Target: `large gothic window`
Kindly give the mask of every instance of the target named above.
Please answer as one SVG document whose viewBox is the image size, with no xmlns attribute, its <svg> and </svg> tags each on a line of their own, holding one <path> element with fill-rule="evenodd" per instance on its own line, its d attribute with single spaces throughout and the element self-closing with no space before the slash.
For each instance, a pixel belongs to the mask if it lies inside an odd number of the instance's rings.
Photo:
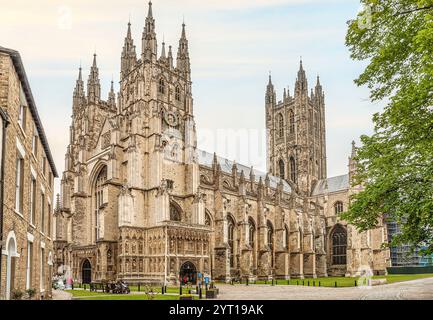
<svg viewBox="0 0 433 320">
<path fill-rule="evenodd" d="M 332 234 L 332 261 L 333 265 L 345 265 L 346 263 L 347 240 L 347 233 L 345 229 L 339 224 L 335 227 L 335 228 Z"/>
<path fill-rule="evenodd" d="M 277 118 L 278 126 L 278 135 L 280 138 L 284 136 L 284 119 L 282 114 L 280 114 L 282 113 L 278 114 Z"/>
<path fill-rule="evenodd" d="M 297 179 L 296 168 L 296 162 L 294 158 L 292 157 L 290 157 L 290 162 L 289 160 L 290 166 L 290 180 L 294 183 L 296 183 Z"/>
<path fill-rule="evenodd" d="M 158 90 L 159 93 L 161 94 L 165 94 L 165 82 L 163 78 L 162 77 L 159 81 Z"/>
<path fill-rule="evenodd" d="M 335 201 L 334 207 L 335 215 L 338 215 L 343 212 L 344 208 L 343 210 L 343 203 L 341 201 L 337 201 L 336 203 Z"/>
<path fill-rule="evenodd" d="M 176 205 L 172 204 L 170 204 L 170 220 L 173 221 L 181 221 L 181 215 L 180 210 Z"/>
<path fill-rule="evenodd" d="M 227 219 L 228 237 L 228 243 L 230 250 L 230 267 L 234 268 L 234 240 L 235 224 L 233 219 L 230 215 Z"/>
<path fill-rule="evenodd" d="M 107 167 L 103 166 L 100 170 L 98 175 L 96 179 L 95 188 L 94 198 L 95 202 L 95 241 L 99 240 L 100 234 L 100 211 L 101 207 L 104 203 L 103 191 L 104 185 L 107 179 Z"/>
<path fill-rule="evenodd" d="M 285 164 L 283 160 L 279 160 L 279 175 L 281 179 L 285 179 Z"/>
<path fill-rule="evenodd" d="M 295 132 L 295 118 L 293 110 L 290 110 L 289 113 L 289 130 L 290 134 L 294 134 Z"/>
</svg>

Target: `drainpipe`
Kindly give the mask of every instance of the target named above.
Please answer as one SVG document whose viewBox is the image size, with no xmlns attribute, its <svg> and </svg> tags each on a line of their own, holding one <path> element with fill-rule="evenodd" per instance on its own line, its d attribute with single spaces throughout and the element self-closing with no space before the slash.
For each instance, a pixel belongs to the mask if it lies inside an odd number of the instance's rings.
<svg viewBox="0 0 433 320">
<path fill-rule="evenodd" d="M 3 121 L 2 135 L 2 139 L 1 143 L 2 143 L 1 161 L 0 184 L 0 289 L 1 287 L 2 262 L 3 238 L 3 212 L 4 204 L 3 206 L 4 198 L 4 175 L 5 157 L 6 151 L 5 153 L 6 141 L 6 129 L 9 123 L 9 118 L 7 113 L 0 107 L 0 114 L 2 123 Z"/>
</svg>

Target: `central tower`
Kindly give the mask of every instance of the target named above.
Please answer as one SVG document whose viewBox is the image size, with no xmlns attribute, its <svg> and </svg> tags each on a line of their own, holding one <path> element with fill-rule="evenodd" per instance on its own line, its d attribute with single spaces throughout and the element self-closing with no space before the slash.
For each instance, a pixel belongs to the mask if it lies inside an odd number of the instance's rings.
<svg viewBox="0 0 433 320">
<path fill-rule="evenodd" d="M 291 183 L 302 194 L 309 195 L 317 181 L 326 178 L 325 110 L 324 95 L 318 76 L 316 85 L 309 95 L 307 77 L 301 60 L 296 82 L 293 98 L 289 90 L 284 88 L 283 99 L 277 102 L 276 92 L 270 75 L 265 96 L 267 139 L 267 166 L 270 173 Z"/>
</svg>

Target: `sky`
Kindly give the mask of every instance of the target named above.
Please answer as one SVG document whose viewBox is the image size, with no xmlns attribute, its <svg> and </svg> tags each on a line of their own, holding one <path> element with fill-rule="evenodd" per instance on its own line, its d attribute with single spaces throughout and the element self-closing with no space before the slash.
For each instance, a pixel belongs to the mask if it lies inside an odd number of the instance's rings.
<svg viewBox="0 0 433 320">
<path fill-rule="evenodd" d="M 185 21 L 190 50 L 193 86 L 194 110 L 198 136 L 198 147 L 266 172 L 265 118 L 264 97 L 270 71 L 278 100 L 282 99 L 283 89 L 288 86 L 292 95 L 301 56 L 311 87 L 319 74 L 325 93 L 328 170 L 328 176 L 346 174 L 352 139 L 358 142 L 360 135 L 373 133 L 372 115 L 384 108 L 381 103 L 370 103 L 368 88 L 357 87 L 354 82 L 367 63 L 353 61 L 345 44 L 347 21 L 355 17 L 360 8 L 359 0 L 153 0 L 153 7 L 159 46 L 164 38 L 166 45 L 172 45 L 176 55 L 182 22 Z M 20 0 L 14 1 L 0 0 L 0 46 L 11 48 L 20 52 L 58 171 L 63 171 L 72 110 L 72 93 L 81 63 L 86 81 L 94 53 L 96 51 L 102 89 L 102 98 L 106 100 L 112 78 L 118 88 L 121 52 L 129 19 L 137 52 L 141 52 L 141 35 L 147 10 L 147 1 L 125 0 Z M 55 181 L 57 193 L 59 181 Z"/>
</svg>

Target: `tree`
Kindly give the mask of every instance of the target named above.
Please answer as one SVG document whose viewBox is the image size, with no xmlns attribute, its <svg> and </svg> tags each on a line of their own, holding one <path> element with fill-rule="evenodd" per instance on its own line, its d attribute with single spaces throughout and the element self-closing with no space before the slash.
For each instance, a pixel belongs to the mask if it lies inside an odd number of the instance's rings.
<svg viewBox="0 0 433 320">
<path fill-rule="evenodd" d="M 360 0 L 365 10 L 359 13 L 357 19 L 349 21 L 346 42 L 353 60 L 367 60 L 369 64 L 355 82 L 358 86 L 367 85 L 370 90 L 370 100 L 375 101 L 387 101 L 383 112 L 373 115 L 374 133 L 370 136 L 361 136 L 362 144 L 357 153 L 356 160 L 358 164 L 353 183 L 364 187 L 362 191 L 352 197 L 350 209 L 342 217 L 357 227 L 362 232 L 377 225 L 383 215 L 399 224 L 402 232 L 392 240 L 391 245 L 408 244 L 415 248 L 424 247 L 423 254 L 433 254 L 433 11 L 433 0 Z"/>
</svg>

